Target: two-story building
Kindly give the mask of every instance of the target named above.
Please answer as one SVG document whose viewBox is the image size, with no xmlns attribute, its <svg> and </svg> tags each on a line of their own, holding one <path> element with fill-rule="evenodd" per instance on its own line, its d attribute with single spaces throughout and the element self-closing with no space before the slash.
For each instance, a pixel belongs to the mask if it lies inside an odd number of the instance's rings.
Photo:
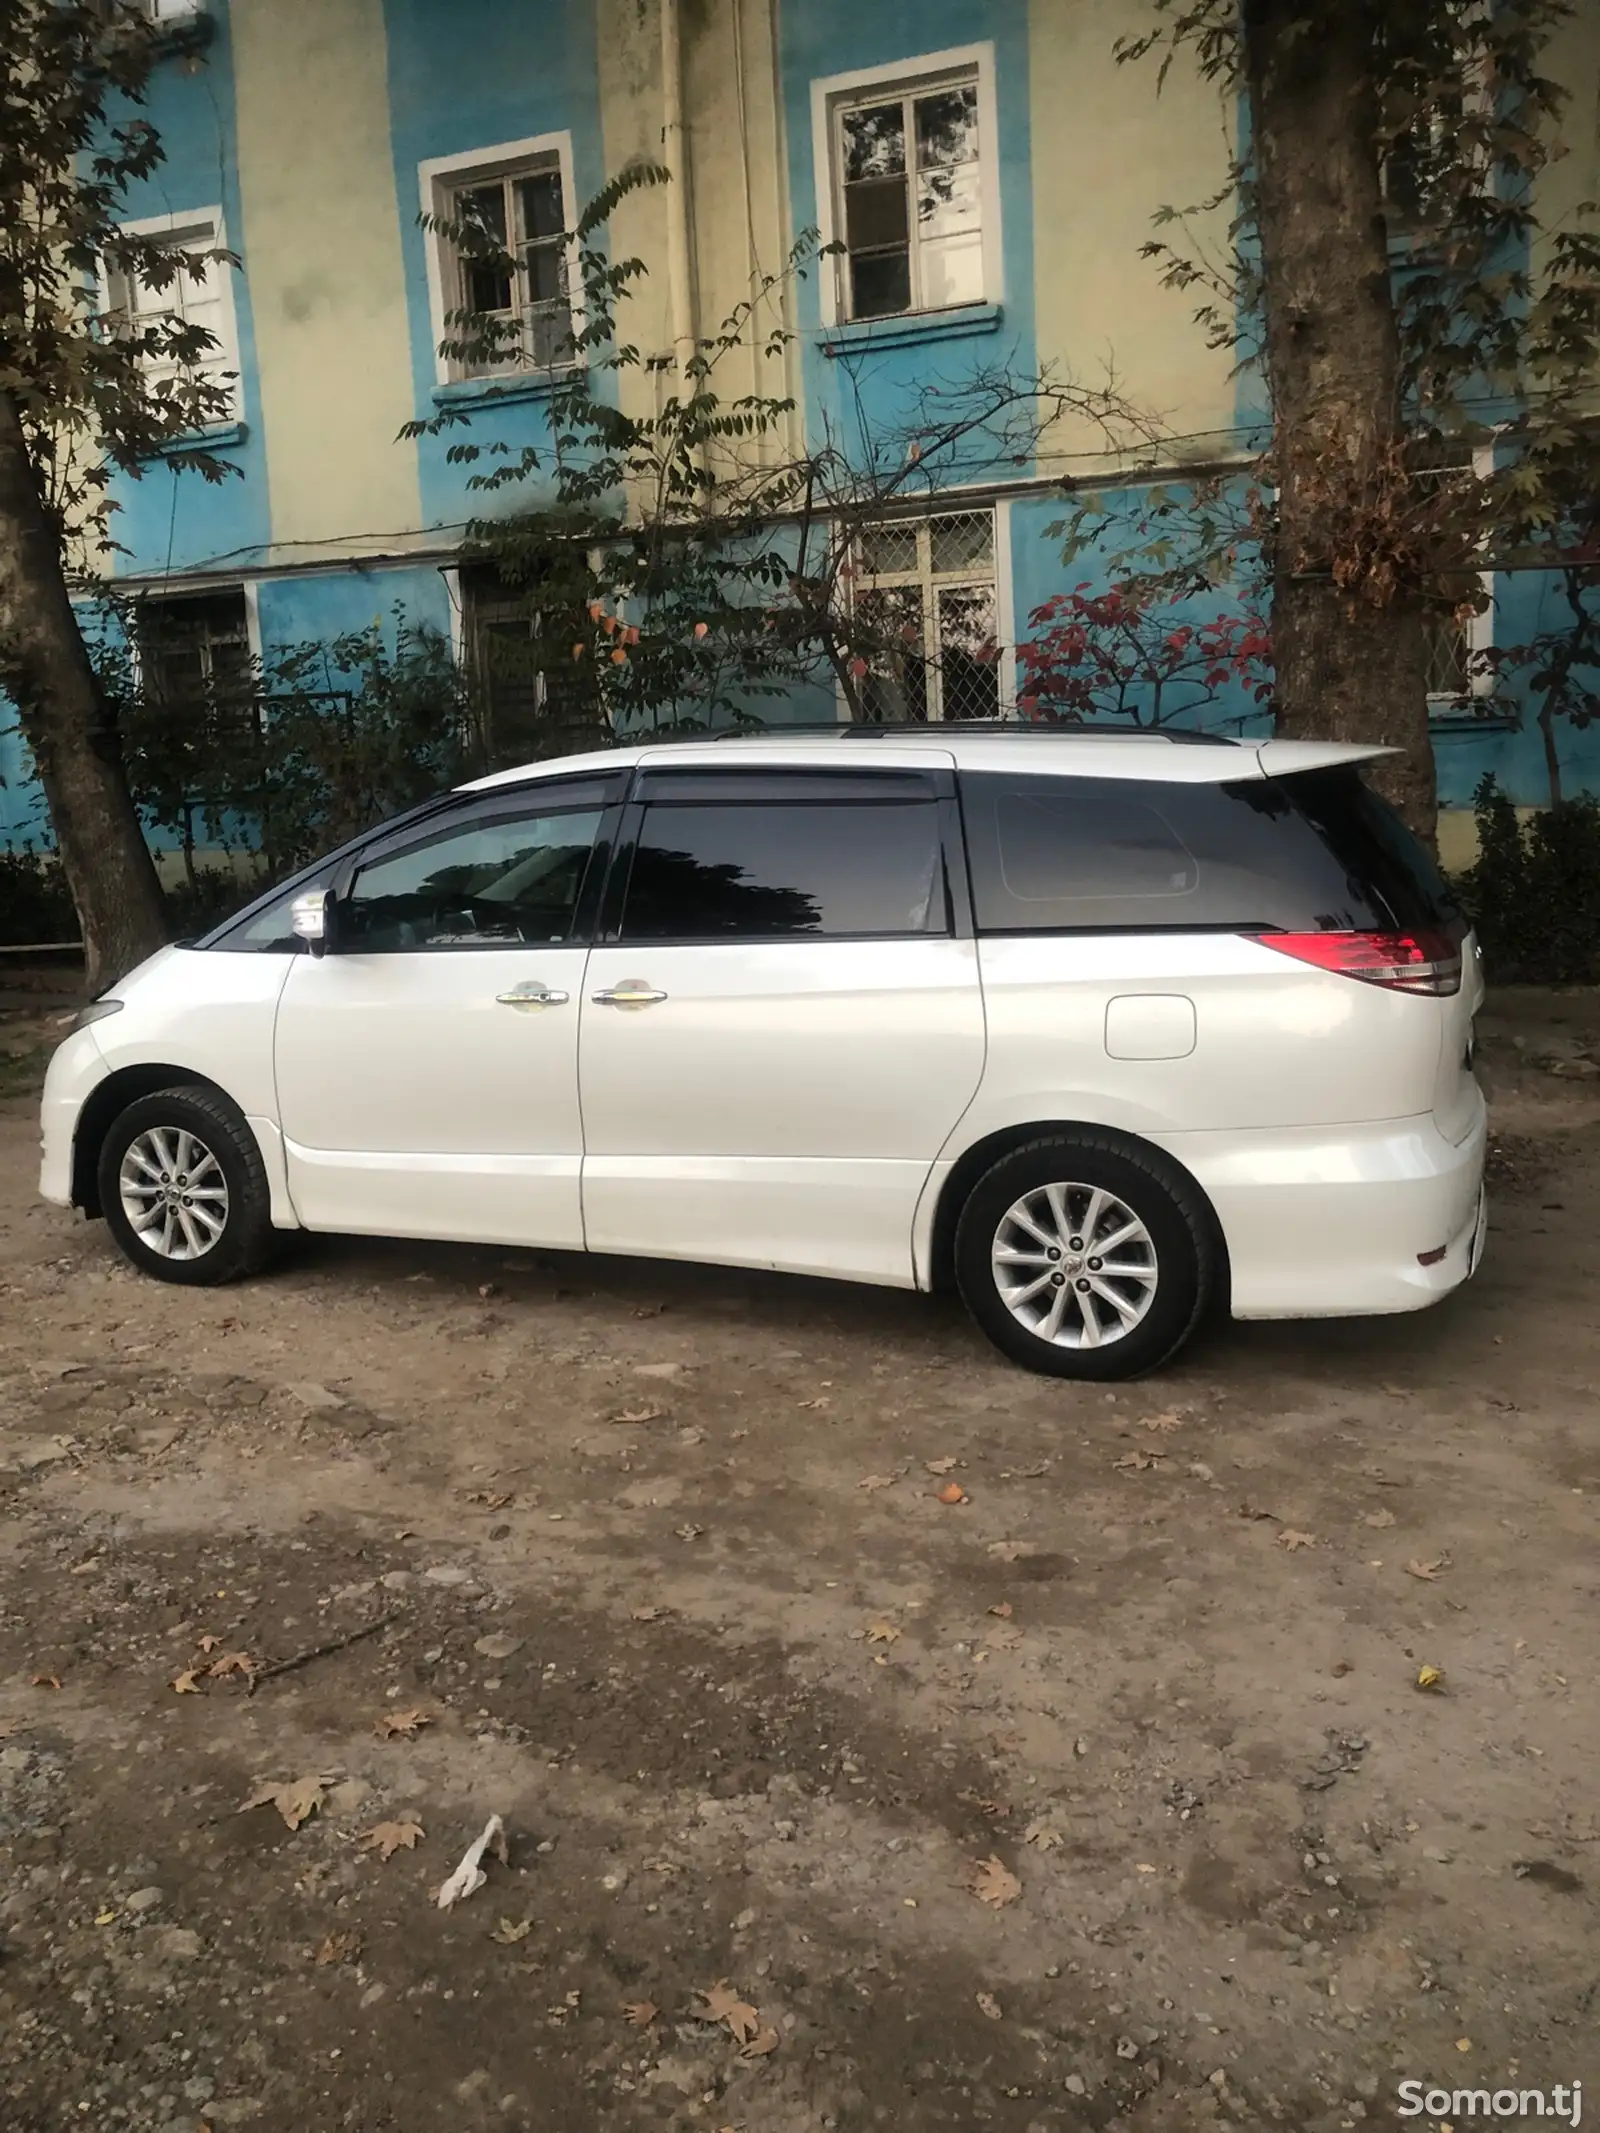
<svg viewBox="0 0 1600 2133">
<path fill-rule="evenodd" d="M 216 368 L 237 374 L 233 418 L 207 441 L 240 475 L 216 486 L 155 460 L 138 481 L 120 481 L 114 581 L 142 604 L 145 654 L 214 673 L 259 652 L 406 614 L 450 633 L 465 657 L 505 619 L 497 586 L 460 557 L 466 522 L 497 503 L 471 493 L 446 435 L 398 441 L 403 425 L 458 406 L 479 443 L 537 444 L 549 421 L 547 354 L 565 330 L 564 234 L 581 204 L 633 159 L 667 160 L 676 182 L 635 193 L 617 210 L 609 242 L 647 262 L 628 333 L 659 349 L 714 328 L 807 229 L 842 247 L 788 289 L 788 375 L 801 437 L 896 425 L 920 389 L 998 367 L 1102 378 L 1159 419 L 1169 467 L 1130 473 L 1090 422 L 1058 424 L 1032 453 L 920 500 L 879 558 L 882 577 L 937 653 L 926 715 L 1005 715 L 1016 706 L 1016 645 L 1035 606 L 1063 586 L 1061 479 L 1137 483 L 1244 462 L 1260 438 L 1254 391 L 1140 254 L 1158 209 L 1211 195 L 1227 170 L 1233 110 L 1180 61 L 1159 94 L 1153 64 L 1118 64 L 1113 43 L 1143 16 L 1129 0 L 547 0 L 147 0 L 164 17 L 202 6 L 216 19 L 208 60 L 163 67 L 149 103 L 166 158 L 127 211 L 197 249 L 233 252 L 176 299 L 217 335 Z M 1489 613 L 1437 646 L 1439 786 L 1446 809 L 1461 810 L 1489 768 L 1523 805 L 1548 797 L 1539 738 L 1516 714 L 1477 718 L 1459 698 L 1469 638 L 1531 634 L 1543 588 L 1497 582 Z M 1550 225 L 1599 188 L 1600 11 L 1581 11 L 1559 34 L 1550 67 L 1573 88 L 1569 148 L 1540 179 Z M 465 304 L 519 320 L 531 368 L 485 375 L 439 352 L 446 312 Z M 517 271 L 489 285 L 428 220 L 470 217 L 503 236 Z M 36 822 L 16 735 L 0 738 L 0 843 Z M 1600 782 L 1600 745 L 1565 736 L 1569 788 Z M 1207 714 L 1236 731 L 1253 709 L 1244 697 Z M 955 655 L 977 636 L 997 652 L 978 663 Z"/>
</svg>

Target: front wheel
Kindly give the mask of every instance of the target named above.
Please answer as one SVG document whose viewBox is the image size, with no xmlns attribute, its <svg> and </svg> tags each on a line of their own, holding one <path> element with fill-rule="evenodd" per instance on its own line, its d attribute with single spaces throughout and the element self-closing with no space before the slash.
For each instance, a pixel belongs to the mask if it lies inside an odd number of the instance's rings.
<svg viewBox="0 0 1600 2133">
<path fill-rule="evenodd" d="M 1218 1254 L 1209 1213 L 1192 1183 L 1157 1152 L 1095 1132 L 1044 1136 L 1002 1157 L 973 1187 L 958 1221 L 955 1254 L 958 1286 L 975 1320 L 1001 1350 L 1030 1370 L 1063 1377 L 1105 1381 L 1135 1377 L 1161 1366 L 1185 1344 L 1204 1313 L 1214 1286 Z"/>
<path fill-rule="evenodd" d="M 102 1146 L 98 1168 L 100 1205 L 122 1254 L 140 1271 L 171 1283 L 220 1286 L 264 1265 L 274 1244 L 268 1183 L 258 1144 L 246 1120 L 220 1093 L 202 1084 L 173 1087 L 135 1100 L 116 1118 Z"/>
</svg>

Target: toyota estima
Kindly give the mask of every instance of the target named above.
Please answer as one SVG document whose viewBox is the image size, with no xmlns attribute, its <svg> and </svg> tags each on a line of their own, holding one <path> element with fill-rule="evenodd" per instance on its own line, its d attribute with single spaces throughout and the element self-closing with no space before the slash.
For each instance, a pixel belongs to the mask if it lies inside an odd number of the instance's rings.
<svg viewBox="0 0 1600 2133">
<path fill-rule="evenodd" d="M 961 1293 L 984 1332 L 1018 1363 L 1069 1378 L 1129 1377 L 1169 1359 L 1217 1304 L 1243 1319 L 1402 1312 L 1436 1301 L 1472 1273 L 1483 1235 L 1484 1106 L 1471 1069 L 1478 954 L 1428 856 L 1359 775 L 1371 749 L 1304 743 L 1177 745 L 1182 736 L 917 728 L 662 743 L 538 764 L 471 784 L 365 835 L 197 942 L 165 948 L 87 1009 L 51 1063 L 43 1103 L 43 1195 L 103 1217 L 134 1266 L 173 1283 L 219 1284 L 262 1267 L 281 1232 L 298 1229 L 649 1255 Z"/>
</svg>

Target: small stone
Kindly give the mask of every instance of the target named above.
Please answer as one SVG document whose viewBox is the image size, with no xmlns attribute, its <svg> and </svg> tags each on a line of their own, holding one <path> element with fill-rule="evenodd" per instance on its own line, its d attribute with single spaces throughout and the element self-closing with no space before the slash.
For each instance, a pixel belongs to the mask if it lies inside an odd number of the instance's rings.
<svg viewBox="0 0 1600 2133">
<path fill-rule="evenodd" d="M 1063 2085 L 1068 2093 L 1075 2096 L 1081 2097 L 1087 2095 L 1087 2085 L 1081 2074 L 1073 2073 L 1066 2076 Z"/>
<path fill-rule="evenodd" d="M 600 1884 L 603 1890 L 611 1894 L 619 1893 L 627 1888 L 630 1876 L 625 1868 L 615 1868 L 602 1876 Z"/>
<path fill-rule="evenodd" d="M 413 1572 L 401 1569 L 391 1571 L 382 1575 L 378 1582 L 386 1589 L 393 1591 L 402 1590 L 413 1581 Z"/>
<path fill-rule="evenodd" d="M 128 1911 L 140 1916 L 159 1906 L 163 1899 L 161 1890 L 154 1886 L 148 1886 L 133 1893 L 126 1900 L 124 1908 Z"/>
<path fill-rule="evenodd" d="M 464 1585 L 470 1581 L 470 1573 L 460 1565 L 431 1565 L 422 1572 L 424 1580 L 438 1586 L 453 1587 Z"/>
<path fill-rule="evenodd" d="M 505 1661 L 524 1648 L 526 1640 L 503 1633 L 491 1633 L 475 1641 L 474 1648 L 478 1654 L 495 1661 Z"/>
<path fill-rule="evenodd" d="M 325 1385 L 315 1382 L 308 1381 L 286 1385 L 286 1391 L 304 1407 L 310 1410 L 341 1408 L 347 1404 L 344 1398 Z"/>
<path fill-rule="evenodd" d="M 154 1951 L 158 1958 L 165 1960 L 196 1960 L 203 1950 L 200 1933 L 189 1929 L 170 1927 L 158 1934 L 154 1944 Z"/>
<path fill-rule="evenodd" d="M 1208 2078 L 1209 2085 L 1215 2089 L 1221 2090 L 1227 2086 L 1227 2077 L 1225 2069 L 1219 2068 L 1212 2071 Z"/>
</svg>

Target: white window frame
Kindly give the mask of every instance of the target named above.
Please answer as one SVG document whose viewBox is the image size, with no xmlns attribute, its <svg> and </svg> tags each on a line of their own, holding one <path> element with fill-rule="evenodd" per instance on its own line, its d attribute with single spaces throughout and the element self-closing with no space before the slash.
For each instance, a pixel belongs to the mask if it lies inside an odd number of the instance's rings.
<svg viewBox="0 0 1600 2133">
<path fill-rule="evenodd" d="M 181 242 L 192 235 L 194 242 L 184 249 L 225 252 L 229 249 L 221 205 L 208 205 L 185 211 L 123 221 L 118 228 L 132 236 L 162 236 Z M 229 377 L 232 412 L 193 434 L 204 436 L 208 430 L 227 427 L 243 419 L 243 383 L 233 282 L 234 269 L 225 260 L 218 265 L 221 295 L 216 354 L 205 363 Z M 103 311 L 116 314 L 118 292 L 104 265 L 99 276 L 99 295 Z"/>
<path fill-rule="evenodd" d="M 141 0 L 142 10 L 149 19 L 158 23 L 189 18 L 205 11 L 206 0 Z"/>
<path fill-rule="evenodd" d="M 942 651 L 928 625 L 937 623 L 939 589 L 992 585 L 997 709 L 995 724 L 1015 719 L 1015 655 L 1013 598 L 1011 580 L 1012 549 L 1010 501 L 947 496 L 931 498 L 926 509 L 887 521 L 897 528 L 916 528 L 918 540 L 918 565 L 914 571 L 870 572 L 856 565 L 850 580 L 852 604 L 868 592 L 916 588 L 922 595 L 924 643 L 929 652 L 928 685 L 929 729 L 946 722 Z M 988 575 L 974 569 L 938 573 L 932 566 L 932 524 L 935 519 L 988 515 L 991 527 L 991 558 Z M 848 718 L 848 705 L 841 689 L 838 695 L 840 718 Z"/>
<path fill-rule="evenodd" d="M 979 139 L 979 190 L 983 276 L 982 304 L 999 304 L 1003 299 L 1003 259 L 994 44 L 983 42 L 915 56 L 883 66 L 813 80 L 812 111 L 816 224 L 823 247 L 843 239 L 843 176 L 837 153 L 837 115 L 843 106 L 863 101 L 870 92 L 911 94 L 936 88 L 957 76 L 976 78 Z M 829 328 L 851 322 L 847 289 L 848 257 L 825 256 L 819 278 L 822 326 Z M 863 327 L 891 328 L 900 320 L 937 320 L 948 311 L 905 311 L 861 322 Z"/>
<path fill-rule="evenodd" d="M 1447 718 L 1454 712 L 1468 716 L 1467 706 L 1494 696 L 1497 678 L 1483 655 L 1493 651 L 1495 614 L 1495 572 L 1485 571 L 1478 573 L 1486 599 L 1485 607 L 1469 616 L 1464 628 L 1468 665 L 1468 686 L 1465 691 L 1429 692 L 1426 698 L 1429 718 Z M 1495 446 L 1491 443 L 1474 446 L 1471 456 L 1471 471 L 1475 481 L 1487 481 L 1495 472 Z"/>
<path fill-rule="evenodd" d="M 418 163 L 421 212 L 428 217 L 448 217 L 452 195 L 474 182 L 488 182 L 531 174 L 554 163 L 561 179 L 564 217 L 573 219 L 575 196 L 571 133 L 566 131 L 487 146 Z M 482 385 L 489 390 L 522 376 L 549 376 L 531 365 L 509 365 L 489 371 L 471 371 L 439 351 L 447 332 L 445 312 L 463 308 L 458 290 L 456 249 L 439 230 L 424 228 L 431 342 L 437 386 Z M 578 244 L 570 239 L 567 248 L 568 296 L 574 334 L 582 330 L 584 319 Z M 558 367 L 556 376 L 580 366 L 574 363 Z"/>
</svg>

